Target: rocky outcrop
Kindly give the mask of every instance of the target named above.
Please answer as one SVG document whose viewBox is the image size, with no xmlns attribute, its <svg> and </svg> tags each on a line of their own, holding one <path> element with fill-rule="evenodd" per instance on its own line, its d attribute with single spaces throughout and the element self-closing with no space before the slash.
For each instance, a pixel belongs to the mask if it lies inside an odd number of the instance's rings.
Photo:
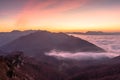
<svg viewBox="0 0 120 80">
<path fill-rule="evenodd" d="M 1 69 L 0 72 L 2 75 L 0 75 L 0 79 L 3 80 L 20 80 L 20 77 L 19 79 L 16 73 L 18 69 L 18 65 L 20 67 L 23 63 L 23 57 L 22 52 L 15 52 L 14 56 L 13 54 L 11 55 L 4 56 L 0 56 L 0 65 L 1 63 L 0 68 Z M 24 76 L 23 75 L 23 77 L 24 77 Z"/>
<path fill-rule="evenodd" d="M 61 76 L 61 74 L 55 69 L 50 65 L 46 63 L 42 62 L 39 62 L 32 58 L 26 57 L 24 56 L 22 52 L 18 51 L 17 52 L 13 52 L 12 54 L 5 56 L 0 56 L 0 79 L 3 80 L 63 80 L 63 76 Z"/>
</svg>

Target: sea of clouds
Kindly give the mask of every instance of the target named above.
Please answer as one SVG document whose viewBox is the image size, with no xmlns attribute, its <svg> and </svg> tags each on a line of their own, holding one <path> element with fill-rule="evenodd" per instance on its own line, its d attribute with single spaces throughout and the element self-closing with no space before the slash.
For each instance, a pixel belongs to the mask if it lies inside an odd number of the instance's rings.
<svg viewBox="0 0 120 80">
<path fill-rule="evenodd" d="M 120 35 L 73 35 L 73 36 L 81 38 L 90 42 L 106 50 L 107 51 L 102 53 L 88 52 L 79 52 L 75 53 L 65 52 L 61 51 L 53 50 L 47 53 L 46 54 L 46 55 L 56 57 L 58 59 L 71 59 L 80 60 L 95 59 L 111 58 L 112 58 L 120 55 Z"/>
<path fill-rule="evenodd" d="M 53 50 L 47 53 L 45 53 L 46 55 L 54 57 L 58 59 L 68 59 L 81 60 L 94 60 L 101 59 L 105 58 L 103 59 L 108 58 L 112 58 L 120 55 L 116 53 L 117 54 L 113 53 L 108 53 L 106 52 L 102 53 L 88 52 L 80 52 L 74 53 L 59 51 Z"/>
<path fill-rule="evenodd" d="M 81 35 L 71 34 L 76 37 L 81 38 L 90 42 L 106 50 L 107 52 L 112 53 L 116 53 L 120 54 L 120 35 Z"/>
</svg>

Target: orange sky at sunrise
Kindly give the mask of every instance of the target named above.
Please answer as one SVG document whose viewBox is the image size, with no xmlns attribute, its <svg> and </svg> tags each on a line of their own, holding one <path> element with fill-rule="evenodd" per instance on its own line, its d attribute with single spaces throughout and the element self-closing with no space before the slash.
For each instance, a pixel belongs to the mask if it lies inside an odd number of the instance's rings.
<svg viewBox="0 0 120 80">
<path fill-rule="evenodd" d="M 36 30 L 38 29 L 43 30 L 56 31 L 54 32 L 60 31 L 58 32 L 64 31 L 62 32 L 78 31 L 76 32 L 83 31 L 97 31 L 116 32 L 120 32 L 120 0 L 10 0 L 0 0 L 0 23 L 0 31 L 2 32 L 6 31 L 19 30 L 26 30 L 31 29 Z"/>
</svg>

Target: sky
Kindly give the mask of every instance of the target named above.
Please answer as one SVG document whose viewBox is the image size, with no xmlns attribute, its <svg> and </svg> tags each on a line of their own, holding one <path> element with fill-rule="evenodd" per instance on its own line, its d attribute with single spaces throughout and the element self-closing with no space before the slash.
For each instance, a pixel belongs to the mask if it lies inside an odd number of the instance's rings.
<svg viewBox="0 0 120 80">
<path fill-rule="evenodd" d="M 114 32 L 120 32 L 120 0 L 0 0 L 0 31 L 3 32 L 15 30 L 29 30 L 27 29 L 38 30 L 36 29 L 45 30 L 59 32 L 71 32 L 91 31 L 95 31 Z"/>
</svg>

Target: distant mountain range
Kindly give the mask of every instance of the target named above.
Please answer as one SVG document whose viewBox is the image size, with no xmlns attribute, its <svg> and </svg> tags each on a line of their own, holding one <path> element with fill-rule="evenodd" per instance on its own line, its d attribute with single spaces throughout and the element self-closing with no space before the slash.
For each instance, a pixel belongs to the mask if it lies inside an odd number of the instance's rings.
<svg viewBox="0 0 120 80">
<path fill-rule="evenodd" d="M 108 32 L 96 31 L 89 31 L 84 33 L 82 32 L 68 32 L 68 34 L 76 34 L 89 35 L 120 35 L 120 32 Z"/>
<path fill-rule="evenodd" d="M 22 51 L 28 54 L 29 55 L 33 56 L 35 55 L 37 56 L 42 54 L 46 52 L 48 52 L 55 49 L 56 50 L 62 51 L 75 52 L 102 52 L 106 51 L 102 49 L 103 48 L 98 47 L 95 45 L 89 42 L 82 39 L 76 37 L 70 36 L 64 33 L 53 33 L 46 31 L 37 31 L 35 32 L 34 32 L 30 34 L 30 32 L 27 36 L 25 33 L 25 35 L 18 38 L 7 44 L 4 44 L 6 45 L 0 47 L 1 50 L 7 52 L 18 51 Z"/>
</svg>

